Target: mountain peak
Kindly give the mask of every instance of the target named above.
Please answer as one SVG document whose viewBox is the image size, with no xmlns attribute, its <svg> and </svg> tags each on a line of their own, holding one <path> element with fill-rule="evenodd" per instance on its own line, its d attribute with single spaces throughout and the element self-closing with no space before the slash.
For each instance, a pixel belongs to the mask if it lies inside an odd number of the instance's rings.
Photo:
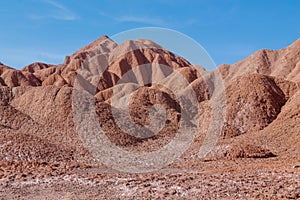
<svg viewBox="0 0 300 200">
<path fill-rule="evenodd" d="M 107 36 L 105 35 L 104 35 L 100 37 L 91 43 L 75 52 L 73 55 L 83 52 L 87 52 L 92 50 L 99 46 L 102 42 L 103 44 L 105 40 L 106 40 L 116 45 L 116 43 Z"/>
<path fill-rule="evenodd" d="M 300 39 L 299 37 L 296 41 L 291 44 L 288 48 L 300 48 Z"/>
<path fill-rule="evenodd" d="M 51 66 L 55 66 L 53 65 L 51 65 L 40 62 L 35 62 L 33 63 L 28 65 L 24 67 L 23 68 L 21 71 L 26 71 L 32 73 L 36 72 L 36 71 L 51 67 Z"/>
</svg>

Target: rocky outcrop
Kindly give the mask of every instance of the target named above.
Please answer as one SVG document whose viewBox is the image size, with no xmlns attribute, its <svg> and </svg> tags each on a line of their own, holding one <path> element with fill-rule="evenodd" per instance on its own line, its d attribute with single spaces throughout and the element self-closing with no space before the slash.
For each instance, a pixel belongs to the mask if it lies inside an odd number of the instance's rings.
<svg viewBox="0 0 300 200">
<path fill-rule="evenodd" d="M 247 74 L 238 77 L 229 83 L 231 84 L 226 88 L 227 102 L 227 115 L 226 124 L 223 131 L 224 137 L 233 137 L 248 132 L 261 130 L 270 124 L 275 119 L 281 111 L 282 106 L 284 106 L 289 97 L 293 95 L 297 89 L 297 85 L 295 83 L 288 81 L 279 81 L 269 76 L 258 74 Z"/>
</svg>

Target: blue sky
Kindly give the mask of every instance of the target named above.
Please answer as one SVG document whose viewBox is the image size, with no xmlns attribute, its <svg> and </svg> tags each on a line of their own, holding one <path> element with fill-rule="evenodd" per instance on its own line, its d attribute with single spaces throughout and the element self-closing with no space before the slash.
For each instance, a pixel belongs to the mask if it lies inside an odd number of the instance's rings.
<svg viewBox="0 0 300 200">
<path fill-rule="evenodd" d="M 300 37 L 300 0 L 253 0 L 249 1 L 243 0 L 193 0 L 188 1 L 170 0 L 153 0 L 149 1 L 137 0 L 119 1 L 113 0 L 14 0 L 0 1 L 0 22 L 1 26 L 0 37 L 0 61 L 7 65 L 17 68 L 21 68 L 30 63 L 37 61 L 57 64 L 63 62 L 65 55 L 69 55 L 104 34 L 110 36 L 133 28 L 150 27 L 162 27 L 172 29 L 183 33 L 194 39 L 206 49 L 217 65 L 224 63 L 234 63 L 246 57 L 257 50 L 262 48 L 279 49 L 288 45 Z"/>
</svg>

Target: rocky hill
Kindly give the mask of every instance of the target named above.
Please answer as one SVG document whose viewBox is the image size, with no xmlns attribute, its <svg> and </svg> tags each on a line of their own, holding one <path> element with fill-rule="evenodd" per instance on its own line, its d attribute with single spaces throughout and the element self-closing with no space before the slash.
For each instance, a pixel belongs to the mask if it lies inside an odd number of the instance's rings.
<svg viewBox="0 0 300 200">
<path fill-rule="evenodd" d="M 74 122 L 73 95 L 77 83 L 83 78 L 82 84 L 91 89 L 87 90 L 94 99 L 97 120 L 109 139 L 118 146 L 131 152 L 150 152 L 161 148 L 173 140 L 181 124 L 181 119 L 192 113 L 195 106 L 200 108 L 199 121 L 193 123 L 199 127 L 190 147 L 177 162 L 182 166 L 192 166 L 196 162 L 236 160 L 247 158 L 277 158 L 274 162 L 299 163 L 300 145 L 300 38 L 288 47 L 278 50 L 260 50 L 242 61 L 231 65 L 225 64 L 220 66 L 212 72 L 208 72 L 202 67 L 192 65 L 187 61 L 149 40 L 141 39 L 117 44 L 105 35 L 66 58 L 63 64 L 56 65 L 34 63 L 17 70 L 0 63 L 0 179 L 17 172 L 8 166 L 20 166 L 20 172 L 28 168 L 41 169 L 40 173 L 60 172 L 64 174 L 69 170 L 53 167 L 57 162 L 68 166 L 73 163 L 70 169 L 88 166 L 99 166 L 78 135 Z M 207 134 L 213 116 L 212 109 L 216 89 L 210 85 L 217 73 L 223 80 L 226 99 L 226 111 L 221 133 L 216 145 L 205 158 L 198 158 L 197 153 Z M 142 138 L 127 133 L 135 130 L 128 124 L 126 134 L 114 118 L 116 109 L 125 124 L 130 119 L 123 117 L 125 111 L 120 108 L 128 102 L 130 117 L 137 125 L 146 126 L 147 137 Z M 160 104 L 166 111 L 162 128 L 157 121 L 152 128 L 149 114 L 156 104 Z M 189 98 L 188 89 L 193 89 L 196 99 L 188 113 L 182 113 L 182 108 L 176 95 Z M 127 83 L 132 82 L 141 86 L 135 93 L 136 85 Z M 150 66 L 151 72 L 140 66 Z M 177 73 L 185 80 L 179 81 Z M 52 168 L 45 171 L 45 166 L 52 166 Z"/>
</svg>

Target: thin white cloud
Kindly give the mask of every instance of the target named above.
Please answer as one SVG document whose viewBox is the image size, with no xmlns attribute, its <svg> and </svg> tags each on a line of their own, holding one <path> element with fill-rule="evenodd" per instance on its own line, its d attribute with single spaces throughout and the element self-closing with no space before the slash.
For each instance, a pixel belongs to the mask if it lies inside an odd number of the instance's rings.
<svg viewBox="0 0 300 200">
<path fill-rule="evenodd" d="M 166 23 L 165 21 L 159 18 L 146 17 L 130 16 L 122 16 L 118 18 L 116 18 L 117 21 L 122 22 L 131 22 L 147 24 L 154 25 L 165 25 Z"/>
<path fill-rule="evenodd" d="M 167 24 L 168 23 L 164 20 L 160 18 L 154 17 L 137 16 L 129 15 L 120 16 L 116 17 L 105 13 L 101 11 L 99 11 L 99 14 L 103 16 L 111 19 L 118 22 L 128 22 L 141 23 L 151 25 L 162 26 L 166 26 Z"/>
<path fill-rule="evenodd" d="M 66 7 L 65 7 L 62 5 L 52 0 L 45 0 L 45 2 L 46 2 L 51 5 L 52 5 L 57 8 L 63 10 L 67 10 Z"/>
<path fill-rule="evenodd" d="M 38 20 L 50 18 L 60 20 L 65 20 L 70 21 L 78 19 L 78 16 L 66 7 L 63 5 L 55 1 L 51 0 L 43 0 L 43 2 L 55 9 L 52 9 L 48 12 L 45 14 L 31 14 L 30 17 L 31 19 Z"/>
</svg>

